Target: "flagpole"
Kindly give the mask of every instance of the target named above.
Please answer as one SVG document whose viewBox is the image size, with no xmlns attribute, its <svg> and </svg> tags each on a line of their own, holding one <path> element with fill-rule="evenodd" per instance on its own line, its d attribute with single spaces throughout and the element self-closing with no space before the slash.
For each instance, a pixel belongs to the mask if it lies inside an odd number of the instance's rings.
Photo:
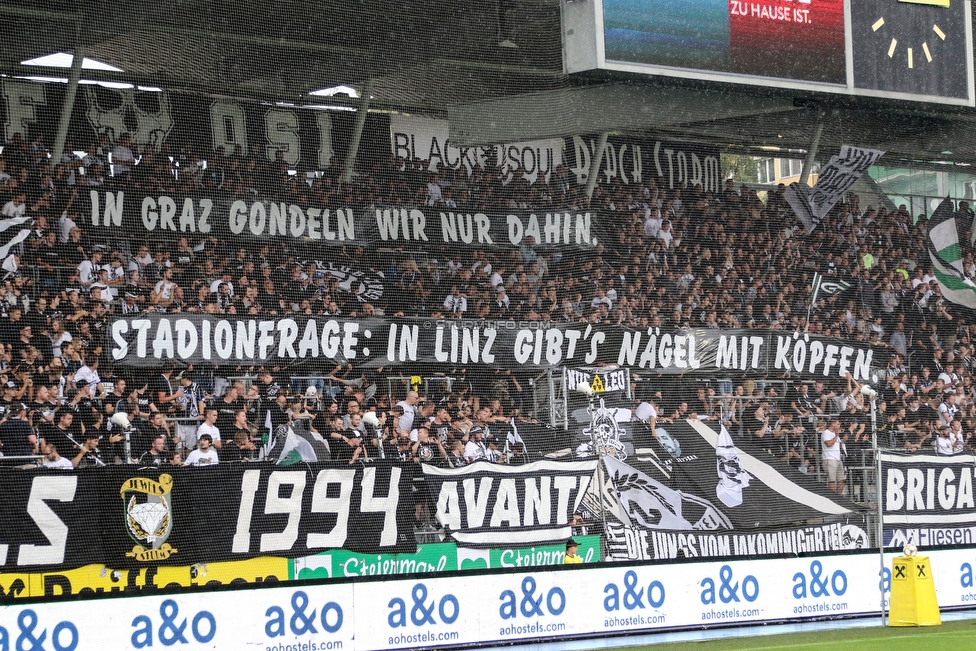
<svg viewBox="0 0 976 651">
<path fill-rule="evenodd" d="M 822 280 L 822 275 L 815 271 L 813 276 L 811 290 L 812 288 L 812 293 L 810 303 L 808 307 L 807 317 L 804 332 L 810 332 L 810 319 L 813 308 L 816 302 Z"/>
<path fill-rule="evenodd" d="M 603 451 L 599 443 L 596 428 L 595 392 L 588 384 L 582 382 L 576 385 L 576 391 L 586 396 L 589 404 L 591 443 L 592 450 L 597 460 L 596 472 L 602 528 L 602 534 L 600 538 L 600 546 L 601 560 L 606 560 L 608 552 L 606 541 L 607 536 L 606 523 L 606 510 L 604 501 L 605 483 L 603 471 Z"/>
<path fill-rule="evenodd" d="M 871 386 L 866 393 L 870 398 L 871 416 L 872 442 L 877 465 L 876 491 L 877 507 L 877 534 L 880 569 L 880 589 L 881 627 L 886 626 L 886 615 L 884 581 L 885 563 L 884 555 L 883 512 L 881 489 L 882 475 L 881 449 L 879 445 L 877 433 L 877 391 Z"/>
<path fill-rule="evenodd" d="M 601 560 L 606 559 L 608 550 L 606 544 L 607 533 L 606 526 L 606 510 L 604 501 L 605 483 L 603 471 L 603 450 L 599 443 L 596 427 L 596 411 L 594 403 L 594 394 L 590 393 L 588 396 L 591 421 L 590 425 L 593 448 L 597 456 L 597 477 L 600 499 L 599 498 L 602 529 L 602 535 L 600 539 L 601 549 Z"/>
</svg>

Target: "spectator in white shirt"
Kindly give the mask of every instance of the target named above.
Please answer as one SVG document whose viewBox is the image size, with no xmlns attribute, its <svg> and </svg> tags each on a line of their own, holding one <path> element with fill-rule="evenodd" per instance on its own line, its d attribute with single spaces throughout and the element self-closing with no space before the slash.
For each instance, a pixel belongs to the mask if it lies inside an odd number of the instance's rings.
<svg viewBox="0 0 976 651">
<path fill-rule="evenodd" d="M 45 442 L 41 442 L 42 453 L 45 455 L 42 464 L 43 468 L 56 469 L 73 470 L 77 465 L 70 460 L 61 456 L 53 443 Z M 80 462 L 81 455 L 77 458 Z"/>
<path fill-rule="evenodd" d="M 129 173 L 136 164 L 135 155 L 130 147 L 131 139 L 129 133 L 124 133 L 121 137 L 118 143 L 112 151 L 113 176 L 118 176 Z"/>
<path fill-rule="evenodd" d="M 73 217 L 76 213 L 66 210 L 65 210 L 59 219 L 58 230 L 58 239 L 59 243 L 64 244 L 69 242 L 71 230 L 77 228 L 77 224 Z"/>
<path fill-rule="evenodd" d="M 646 212 L 646 218 L 644 222 L 644 231 L 646 236 L 653 238 L 657 237 L 662 225 L 662 220 L 660 216 L 660 211 L 656 208 L 648 208 Z"/>
<path fill-rule="evenodd" d="M 936 439 L 936 449 L 938 454 L 943 455 L 951 455 L 955 453 L 954 448 L 954 444 L 949 427 L 945 425 L 940 425 L 938 435 Z"/>
<path fill-rule="evenodd" d="M 464 455 L 469 464 L 476 461 L 488 459 L 488 449 L 483 440 L 483 428 L 475 424 L 470 431 L 470 438 L 465 446 Z"/>
<path fill-rule="evenodd" d="M 953 420 L 958 409 L 956 405 L 956 395 L 953 393 L 945 396 L 945 400 L 938 406 L 937 411 L 939 417 L 940 425 L 948 426 Z"/>
<path fill-rule="evenodd" d="M 945 394 L 955 393 L 957 385 L 959 384 L 960 380 L 959 376 L 954 371 L 954 364 L 946 364 L 943 372 L 939 374 L 938 379 L 942 380 L 944 384 L 944 388 L 943 390 Z"/>
<path fill-rule="evenodd" d="M 467 300 L 465 295 L 458 290 L 457 286 L 452 286 L 450 294 L 444 299 L 443 307 L 449 312 L 454 315 L 463 315 L 467 310 Z"/>
<path fill-rule="evenodd" d="M 199 440 L 202 436 L 206 435 L 211 437 L 211 443 L 217 448 L 221 447 L 221 436 L 219 428 L 216 425 L 219 413 L 217 409 L 207 409 L 205 413 L 205 421 L 198 426 L 196 433 L 196 439 Z"/>
<path fill-rule="evenodd" d="M 504 284 L 504 279 L 503 275 L 506 270 L 503 264 L 500 263 L 493 266 L 492 272 L 490 276 L 490 283 L 493 288 L 497 289 L 498 286 Z"/>
<path fill-rule="evenodd" d="M 148 246 L 140 245 L 135 256 L 131 257 L 128 267 L 129 271 L 141 271 L 154 262 L 154 259 L 149 250 Z"/>
<path fill-rule="evenodd" d="M 397 403 L 397 406 L 401 408 L 403 413 L 396 418 L 396 429 L 404 435 L 408 435 L 414 428 L 413 424 L 417 413 L 416 405 L 419 401 L 419 394 L 415 391 L 409 391 L 404 400 Z"/>
<path fill-rule="evenodd" d="M 188 455 L 184 465 L 189 466 L 202 466 L 217 465 L 219 461 L 218 455 L 215 449 L 211 445 L 212 442 L 210 434 L 202 434 L 198 440 L 198 447 Z"/>
<path fill-rule="evenodd" d="M 670 220 L 665 220 L 662 224 L 660 229 L 657 234 L 657 238 L 662 241 L 666 249 L 670 248 L 673 238 L 673 234 L 671 230 L 671 224 Z"/>
<path fill-rule="evenodd" d="M 178 286 L 173 280 L 173 272 L 172 268 L 166 268 L 163 272 L 163 277 L 155 286 L 150 296 L 150 301 L 152 304 L 167 308 L 171 305 L 174 299 L 174 293 Z"/>
<path fill-rule="evenodd" d="M 21 217 L 25 215 L 26 211 L 26 194 L 22 192 L 19 192 L 14 195 L 12 199 L 5 204 L 0 212 L 3 217 L 12 218 Z"/>
<path fill-rule="evenodd" d="M 426 202 L 428 206 L 432 206 L 441 205 L 443 197 L 440 185 L 438 183 L 438 178 L 436 174 L 432 174 L 430 180 L 427 185 L 427 191 L 428 197 Z"/>
<path fill-rule="evenodd" d="M 92 253 L 89 259 L 81 261 L 77 268 L 79 281 L 83 286 L 88 287 L 98 280 L 98 274 L 102 267 L 101 262 L 103 254 L 101 250 L 96 249 Z"/>
</svg>

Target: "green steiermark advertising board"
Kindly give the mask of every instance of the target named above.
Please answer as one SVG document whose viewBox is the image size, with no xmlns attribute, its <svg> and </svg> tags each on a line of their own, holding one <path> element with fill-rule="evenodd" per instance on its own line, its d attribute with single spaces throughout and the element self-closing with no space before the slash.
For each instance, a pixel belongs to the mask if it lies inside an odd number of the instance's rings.
<svg viewBox="0 0 976 651">
<path fill-rule="evenodd" d="M 462 570 L 477 570 L 495 568 L 512 568 L 563 564 L 565 552 L 565 545 L 548 545 L 523 548 L 476 549 L 460 548 L 454 543 L 432 543 L 418 545 L 417 552 L 412 554 L 360 554 L 342 550 L 336 550 L 312 556 L 291 559 L 289 565 L 289 580 L 426 573 L 435 573 Z M 578 553 L 586 563 L 600 562 L 600 536 L 581 536 L 576 538 L 579 543 Z"/>
</svg>

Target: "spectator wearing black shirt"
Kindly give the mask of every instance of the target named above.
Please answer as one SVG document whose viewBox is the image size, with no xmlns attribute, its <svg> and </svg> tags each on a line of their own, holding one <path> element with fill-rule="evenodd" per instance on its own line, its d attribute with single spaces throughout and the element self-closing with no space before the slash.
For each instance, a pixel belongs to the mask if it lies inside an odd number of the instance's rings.
<svg viewBox="0 0 976 651">
<path fill-rule="evenodd" d="M 834 399 L 837 395 L 834 391 L 827 387 L 822 380 L 816 380 L 813 391 L 814 403 L 818 409 L 818 413 L 823 414 L 829 413 L 834 411 L 831 405 L 830 401 Z"/>
<path fill-rule="evenodd" d="M 33 403 L 30 406 L 29 419 L 33 427 L 39 427 L 44 420 L 53 424 L 54 414 L 58 407 L 57 401 L 52 398 L 51 387 L 45 384 L 41 384 L 36 387 Z"/>
<path fill-rule="evenodd" d="M 252 429 L 248 421 L 248 413 L 245 409 L 240 409 L 235 413 L 233 426 L 228 430 L 231 434 L 230 439 L 236 441 L 242 436 L 249 442 L 253 442 L 254 437 Z"/>
<path fill-rule="evenodd" d="M 938 407 L 941 402 L 941 395 L 935 393 L 927 399 L 923 399 L 922 403 L 918 410 L 918 414 L 921 422 L 925 425 L 939 421 Z"/>
<path fill-rule="evenodd" d="M 76 382 L 76 391 L 70 401 L 65 404 L 63 408 L 73 411 L 76 417 L 79 421 L 86 431 L 95 423 L 98 418 L 99 414 L 94 401 L 91 396 L 92 386 L 85 380 L 80 380 Z"/>
<path fill-rule="evenodd" d="M 100 467 L 106 465 L 106 461 L 103 458 L 99 446 L 101 440 L 99 435 L 86 436 L 85 441 L 72 463 L 78 468 L 93 467 Z"/>
<path fill-rule="evenodd" d="M 16 305 L 10 308 L 6 319 L 0 319 L 0 343 L 11 345 L 15 345 L 20 336 L 21 329 L 24 324 L 22 321 L 22 309 Z"/>
<path fill-rule="evenodd" d="M 147 383 L 138 381 L 133 377 L 131 387 L 129 387 L 129 392 L 127 404 L 129 418 L 132 423 L 138 427 L 148 426 L 148 422 L 154 412 L 155 405 L 152 402 L 151 395 Z"/>
<path fill-rule="evenodd" d="M 273 433 L 280 427 L 289 424 L 291 417 L 288 407 L 288 399 L 284 392 L 279 392 L 271 403 L 263 421 L 270 424 L 266 429 Z M 312 419 L 311 427 L 315 428 L 315 422 L 318 415 L 314 415 Z"/>
<path fill-rule="evenodd" d="M 153 466 L 160 467 L 169 464 L 171 456 L 166 450 L 167 444 L 167 440 L 165 436 L 160 435 L 153 438 L 149 450 L 142 454 L 139 460 L 139 464 L 143 466 Z"/>
<path fill-rule="evenodd" d="M 225 389 L 224 396 L 217 400 L 211 401 L 210 408 L 217 410 L 218 414 L 216 426 L 222 433 L 226 432 L 230 433 L 236 429 L 234 425 L 237 411 L 244 407 L 244 401 L 240 399 L 238 389 L 235 385 L 230 385 Z"/>
<path fill-rule="evenodd" d="M 126 380 L 120 378 L 114 381 L 112 392 L 107 395 L 103 401 L 103 405 L 102 409 L 105 416 L 109 419 L 117 412 L 125 413 L 128 417 L 127 391 L 126 393 L 127 384 Z M 112 429 L 111 421 L 109 421 L 109 429 Z M 39 393 L 42 387 L 38 387 Z"/>
<path fill-rule="evenodd" d="M 165 416 L 162 412 L 154 412 L 150 420 L 149 425 L 137 442 L 133 440 L 133 455 L 141 457 L 143 453 L 150 449 L 153 443 L 157 438 L 162 437 L 166 442 L 165 449 L 169 452 L 175 451 L 176 447 L 179 442 L 178 437 L 171 436 L 168 427 Z"/>
<path fill-rule="evenodd" d="M 434 464 L 439 460 L 447 457 L 447 453 L 444 447 L 438 438 L 431 436 L 430 427 L 428 423 L 422 423 L 418 429 L 418 434 L 417 439 L 413 444 L 412 454 L 415 462 L 427 464 Z"/>
<path fill-rule="evenodd" d="M 162 372 L 151 380 L 149 385 L 150 397 L 157 409 L 163 412 L 174 412 L 176 409 L 176 401 L 183 396 L 184 391 L 182 387 L 178 387 L 174 390 L 173 382 L 170 380 L 175 369 L 171 364 L 163 368 Z"/>
<path fill-rule="evenodd" d="M 257 446 L 252 440 L 248 433 L 243 430 L 238 430 L 235 434 L 233 440 L 224 445 L 220 452 L 220 463 L 250 461 L 255 459 L 257 454 Z"/>
<path fill-rule="evenodd" d="M 395 460 L 403 464 L 411 462 L 413 458 L 413 444 L 408 436 L 400 435 L 396 441 L 396 449 L 393 456 Z"/>
<path fill-rule="evenodd" d="M 9 380 L 3 385 L 2 396 L 0 399 L 0 419 L 10 416 L 15 408 L 20 402 L 18 395 L 18 384 L 13 380 Z"/>
<path fill-rule="evenodd" d="M 352 427 L 343 429 L 338 432 L 339 436 L 333 438 L 337 441 L 333 448 L 333 456 L 336 461 L 351 464 L 360 458 L 368 455 L 363 443 L 362 433 Z M 353 419 L 358 421 L 359 417 L 357 414 Z"/>
<path fill-rule="evenodd" d="M 11 409 L 11 415 L 0 423 L 0 442 L 4 456 L 30 456 L 37 450 L 37 438 L 27 419 L 28 405 L 20 403 Z"/>
<path fill-rule="evenodd" d="M 18 337 L 11 345 L 11 357 L 14 364 L 20 363 L 24 358 L 28 350 L 35 347 L 33 328 L 31 322 L 25 322 L 20 328 Z"/>
<path fill-rule="evenodd" d="M 446 404 L 439 404 L 435 409 L 433 422 L 431 420 L 430 431 L 433 439 L 440 442 L 445 447 L 449 446 L 453 431 L 450 414 Z"/>
<path fill-rule="evenodd" d="M 80 424 L 75 422 L 73 411 L 62 410 L 55 414 L 53 423 L 42 423 L 39 427 L 39 435 L 42 439 L 55 445 L 60 453 L 72 457 L 76 454 L 83 442 L 84 433 Z"/>
<path fill-rule="evenodd" d="M 810 422 L 809 419 L 817 413 L 822 413 L 822 410 L 814 403 L 815 399 L 809 392 L 809 385 L 801 383 L 795 387 L 791 407 L 795 415 L 796 415 L 805 422 Z"/>
<path fill-rule="evenodd" d="M 258 381 L 256 385 L 260 402 L 259 412 L 257 422 L 261 428 L 269 431 L 273 431 L 275 426 L 269 413 L 275 403 L 277 397 L 282 391 L 280 384 L 275 380 L 270 370 L 263 368 L 258 372 Z"/>
<path fill-rule="evenodd" d="M 766 413 L 766 409 L 762 404 L 754 410 L 752 414 L 745 417 L 745 423 L 751 445 L 755 448 L 771 452 L 773 444 L 771 438 L 770 415 Z"/>
</svg>

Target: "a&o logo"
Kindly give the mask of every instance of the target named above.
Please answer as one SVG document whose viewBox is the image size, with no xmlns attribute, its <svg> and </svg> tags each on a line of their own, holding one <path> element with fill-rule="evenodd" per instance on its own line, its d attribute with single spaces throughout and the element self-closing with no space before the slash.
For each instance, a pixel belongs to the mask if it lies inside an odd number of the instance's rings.
<svg viewBox="0 0 976 651">
<path fill-rule="evenodd" d="M 146 478 L 136 477 L 126 480 L 119 489 L 124 508 L 125 522 L 130 535 L 137 544 L 126 555 L 142 562 L 151 562 L 165 560 L 178 551 L 166 542 L 173 531 L 172 492 L 173 482 L 171 475 L 161 474 L 158 481 Z"/>
</svg>

